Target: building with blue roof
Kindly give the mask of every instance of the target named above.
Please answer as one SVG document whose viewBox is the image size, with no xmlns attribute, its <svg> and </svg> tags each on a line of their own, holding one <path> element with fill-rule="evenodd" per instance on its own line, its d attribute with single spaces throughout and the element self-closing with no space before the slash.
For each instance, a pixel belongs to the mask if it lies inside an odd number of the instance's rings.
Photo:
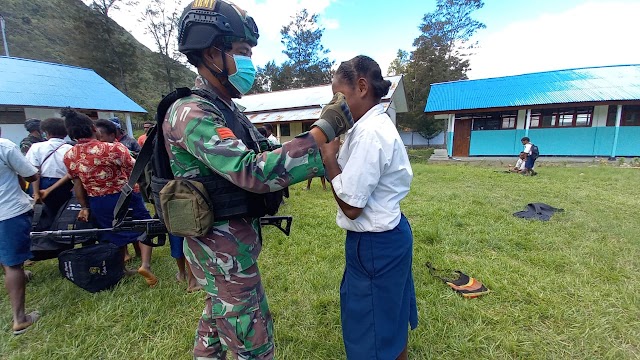
<svg viewBox="0 0 640 360">
<path fill-rule="evenodd" d="M 144 109 L 92 70 L 73 66 L 12 57 L 0 56 L 0 126 L 2 130 L 2 137 L 9 139 L 17 143 L 27 135 L 26 131 L 23 126 L 25 120 L 31 118 L 43 119 L 51 117 L 60 117 L 59 110 L 66 107 L 74 108 L 94 119 L 112 117 L 114 112 L 126 113 L 127 128 L 131 134 L 131 124 L 130 113 L 147 113 Z"/>
<path fill-rule="evenodd" d="M 640 156 L 640 65 L 621 65 L 562 70 L 503 77 L 432 84 L 425 112 L 447 121 L 447 148 L 449 156 L 494 156 L 517 155 L 523 148 L 520 139 L 526 136 L 539 147 L 541 156 Z"/>
</svg>

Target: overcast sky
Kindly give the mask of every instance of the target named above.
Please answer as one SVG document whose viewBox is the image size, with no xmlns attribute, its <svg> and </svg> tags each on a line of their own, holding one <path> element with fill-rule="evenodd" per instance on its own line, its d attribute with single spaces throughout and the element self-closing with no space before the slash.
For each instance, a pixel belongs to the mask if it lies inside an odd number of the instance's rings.
<svg viewBox="0 0 640 360">
<path fill-rule="evenodd" d="M 485 7 L 474 14 L 475 18 L 486 24 L 486 29 L 479 31 L 475 38 L 480 46 L 470 59 L 472 70 L 467 74 L 473 79 L 579 67 L 627 64 L 640 64 L 640 48 L 637 44 L 640 0 L 485 0 Z M 236 4 L 248 11 L 255 19 L 260 31 L 259 45 L 254 49 L 254 63 L 260 67 L 273 58 L 279 63 L 286 59 L 282 52 L 280 29 L 291 21 L 291 17 L 300 9 L 306 8 L 311 12 L 320 14 L 321 24 L 326 28 L 322 44 L 332 52 L 328 56 L 339 63 L 359 54 L 369 55 L 377 61 L 385 71 L 399 49 L 411 50 L 414 38 L 419 35 L 418 27 L 424 14 L 435 10 L 435 0 L 235 0 Z M 136 9 L 113 11 L 113 18 L 144 44 L 155 50 L 152 39 L 144 33 L 143 27 L 137 20 L 148 0 L 140 0 Z M 181 8 L 190 1 L 179 1 Z"/>
</svg>

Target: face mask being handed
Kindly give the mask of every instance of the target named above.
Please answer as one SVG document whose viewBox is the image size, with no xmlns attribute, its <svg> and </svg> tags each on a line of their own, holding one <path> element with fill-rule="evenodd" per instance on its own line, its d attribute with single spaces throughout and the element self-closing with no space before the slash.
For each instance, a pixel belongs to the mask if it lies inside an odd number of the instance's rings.
<svg viewBox="0 0 640 360">
<path fill-rule="evenodd" d="M 229 82 L 243 95 L 249 92 L 252 87 L 256 77 L 256 71 L 254 66 L 250 57 L 239 55 L 233 55 L 233 57 L 237 71 L 233 74 L 229 75 L 228 78 Z"/>
</svg>

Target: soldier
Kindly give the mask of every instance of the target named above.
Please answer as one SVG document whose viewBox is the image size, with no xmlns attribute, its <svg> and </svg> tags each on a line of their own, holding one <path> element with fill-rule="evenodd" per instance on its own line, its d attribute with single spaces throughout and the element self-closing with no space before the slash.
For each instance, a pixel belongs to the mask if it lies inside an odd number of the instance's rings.
<svg viewBox="0 0 640 360">
<path fill-rule="evenodd" d="M 27 120 L 26 120 L 24 125 L 26 130 L 29 132 L 29 135 L 23 139 L 20 143 L 20 149 L 23 155 L 25 155 L 33 144 L 36 143 L 45 141 L 42 135 L 40 127 L 41 120 L 32 118 Z"/>
<path fill-rule="evenodd" d="M 325 173 L 318 147 L 345 132 L 353 123 L 343 97 L 336 96 L 324 109 L 321 118 L 309 132 L 303 133 L 274 151 L 259 152 L 268 142 L 240 111 L 233 101 L 249 91 L 255 79 L 255 69 L 251 60 L 252 48 L 257 45 L 258 29 L 252 18 L 234 4 L 224 1 L 195 0 L 184 9 L 179 26 L 179 49 L 198 70 L 195 88 L 208 96 L 192 95 L 175 101 L 167 113 L 162 128 L 172 171 L 176 178 L 209 179 L 212 185 L 207 188 L 215 214 L 225 213 L 229 216 L 217 217 L 212 229 L 203 237 L 185 237 L 185 255 L 196 277 L 207 293 L 206 304 L 197 329 L 194 353 L 195 359 L 224 359 L 227 350 L 237 359 L 272 359 L 274 355 L 273 325 L 256 260 L 262 247 L 259 219 L 266 211 L 266 207 L 276 210 L 282 198 L 276 195 L 285 187 Z M 246 200 L 223 203 L 222 199 L 236 196 Z"/>
<path fill-rule="evenodd" d="M 109 120 L 116 125 L 116 139 L 128 148 L 133 157 L 137 157 L 137 156 L 141 149 L 141 147 L 135 138 L 129 136 L 122 127 L 120 119 L 118 117 L 114 117 L 109 119 Z"/>
</svg>

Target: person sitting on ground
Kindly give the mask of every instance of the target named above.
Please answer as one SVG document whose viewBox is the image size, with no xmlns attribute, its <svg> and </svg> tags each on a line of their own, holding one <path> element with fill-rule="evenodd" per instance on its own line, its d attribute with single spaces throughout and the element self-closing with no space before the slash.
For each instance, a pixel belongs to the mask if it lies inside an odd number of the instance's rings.
<svg viewBox="0 0 640 360">
<path fill-rule="evenodd" d="M 153 127 L 154 123 L 150 121 L 146 121 L 143 123 L 144 133 L 138 138 L 137 142 L 141 148 L 144 144 L 148 136 L 148 133 L 152 127 Z"/>
<path fill-rule="evenodd" d="M 25 297 L 27 274 L 23 267 L 23 263 L 32 257 L 30 233 L 33 213 L 30 197 L 23 192 L 24 180 L 33 182 L 39 179 L 38 170 L 27 161 L 16 144 L 6 139 L 0 138 L 0 190 L 0 203 L 4 209 L 0 214 L 0 263 L 4 269 L 5 277 L 4 281 L 13 313 L 13 334 L 18 335 L 23 333 L 38 320 L 39 316 L 37 310 L 25 315 Z"/>
<path fill-rule="evenodd" d="M 111 228 L 114 217 L 113 212 L 120 195 L 121 189 L 127 182 L 135 162 L 128 150 L 123 144 L 117 142 L 113 143 L 101 142 L 97 140 L 96 135 L 97 130 L 90 118 L 67 107 L 61 112 L 65 120 L 65 124 L 70 137 L 79 143 L 65 154 L 64 161 L 69 173 L 73 177 L 75 194 L 82 208 L 78 215 L 78 219 L 87 222 L 91 212 L 91 218 L 99 228 Z M 152 250 L 150 246 L 140 243 L 142 264 L 137 272 L 145 278 L 149 286 L 156 286 L 158 279 L 151 271 L 150 265 Z M 106 240 L 121 248 L 123 257 L 125 253 L 125 248 L 128 243 L 137 242 L 141 234 L 133 232 L 108 233 Z M 133 191 L 130 204 L 130 215 L 135 220 L 143 220 L 151 218 L 138 191 Z"/>
<path fill-rule="evenodd" d="M 510 171 L 511 172 L 524 174 L 526 170 L 525 165 L 527 156 L 525 152 L 521 152 L 517 161 L 515 165 Z"/>
<path fill-rule="evenodd" d="M 49 118 L 42 121 L 40 128 L 48 137 L 47 141 L 33 144 L 26 154 L 26 158 L 34 166 L 40 170 L 40 179 L 32 183 L 34 194 L 34 200 L 38 203 L 43 202 L 51 213 L 51 215 L 57 214 L 59 208 L 67 202 L 71 197 L 72 183 L 68 181 L 47 195 L 45 199 L 41 199 L 41 190 L 45 190 L 67 175 L 67 170 L 63 160 L 65 153 L 73 147 L 65 142 L 64 138 L 68 135 L 62 118 Z"/>
<path fill-rule="evenodd" d="M 120 119 L 117 117 L 115 117 L 108 119 L 116 125 L 117 131 L 116 139 L 128 148 L 134 158 L 137 157 L 138 153 L 140 152 L 141 148 L 136 139 L 133 138 L 128 135 L 123 128 Z"/>
</svg>

